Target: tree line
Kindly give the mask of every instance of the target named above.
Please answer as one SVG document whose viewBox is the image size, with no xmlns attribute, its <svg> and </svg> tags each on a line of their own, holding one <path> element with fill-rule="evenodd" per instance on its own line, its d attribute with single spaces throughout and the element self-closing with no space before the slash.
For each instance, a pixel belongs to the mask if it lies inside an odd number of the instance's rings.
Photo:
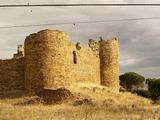
<svg viewBox="0 0 160 120">
<path fill-rule="evenodd" d="M 126 73 L 125 73 L 119 76 L 120 81 L 120 85 L 127 91 L 138 94 L 139 95 L 147 98 L 151 98 L 152 100 L 156 100 L 160 98 L 160 78 L 149 78 L 145 79 L 145 77 L 137 73 L 133 72 L 128 72 Z"/>
</svg>

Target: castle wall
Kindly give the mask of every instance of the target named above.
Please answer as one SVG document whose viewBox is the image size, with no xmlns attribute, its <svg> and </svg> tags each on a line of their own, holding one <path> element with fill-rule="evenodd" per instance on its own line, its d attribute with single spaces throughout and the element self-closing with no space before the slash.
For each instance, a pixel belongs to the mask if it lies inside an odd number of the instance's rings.
<svg viewBox="0 0 160 120">
<path fill-rule="evenodd" d="M 5 60 L 0 60 L 0 91 L 17 90 L 23 90 L 25 89 L 28 93 L 33 94 L 38 93 L 44 88 L 57 88 L 66 87 L 80 83 L 87 84 L 87 83 L 101 85 L 109 87 L 116 88 L 113 90 L 119 91 L 119 46 L 117 38 L 110 40 L 104 40 L 98 41 L 90 39 L 88 46 L 84 46 L 79 43 L 75 45 L 70 42 L 68 34 L 64 32 L 57 30 L 42 30 L 42 31 L 30 35 L 25 39 L 24 50 L 22 45 L 18 46 L 17 55 L 16 53 L 13 59 Z"/>
<path fill-rule="evenodd" d="M 100 67 L 101 81 L 101 85 L 103 85 L 109 87 L 115 88 L 115 90 L 119 91 L 119 46 L 117 38 L 114 39 L 105 41 L 105 40 L 100 41 L 99 53 L 100 55 Z"/>
<path fill-rule="evenodd" d="M 24 90 L 24 58 L 21 58 L 17 59 L 12 59 L 4 60 L 0 60 L 0 92 L 15 90 Z"/>
<path fill-rule="evenodd" d="M 69 85 L 70 71 L 69 61 L 70 61 L 69 55 L 68 51 L 69 39 L 68 35 L 64 32 L 56 30 L 45 30 L 38 32 L 39 33 L 32 34 L 26 38 L 25 43 L 25 67 L 26 65 L 25 74 L 25 80 L 26 88 L 29 93 L 35 93 L 41 91 L 42 88 L 57 88 L 67 86 Z"/>
<path fill-rule="evenodd" d="M 71 73 L 71 80 L 75 83 L 85 83 L 96 84 L 100 84 L 100 66 L 99 55 L 95 54 L 94 53 L 91 49 L 92 48 L 82 46 L 81 49 L 77 49 L 76 46 L 72 46 L 71 49 L 70 55 L 71 61 L 70 59 Z M 73 55 L 73 51 L 75 51 L 77 59 L 77 62 L 75 63 L 74 64 Z"/>
</svg>

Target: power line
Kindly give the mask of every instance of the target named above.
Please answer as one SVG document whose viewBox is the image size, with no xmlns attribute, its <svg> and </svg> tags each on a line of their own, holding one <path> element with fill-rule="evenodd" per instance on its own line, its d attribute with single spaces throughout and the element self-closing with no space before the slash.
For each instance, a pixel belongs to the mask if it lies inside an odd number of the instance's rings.
<svg viewBox="0 0 160 120">
<path fill-rule="evenodd" d="M 20 25 L 6 26 L 0 26 L 1 29 L 6 28 L 17 28 L 26 27 L 30 27 L 45 26 L 60 25 L 74 25 L 75 26 L 77 24 L 84 24 L 99 23 L 103 23 L 112 22 L 116 22 L 131 21 L 146 20 L 156 19 L 160 19 L 160 17 L 146 17 L 142 18 L 134 18 L 122 19 L 118 19 L 106 20 L 88 21 L 77 22 L 73 22 L 59 23 L 55 23 L 41 24 L 36 24 L 24 25 Z"/>
<path fill-rule="evenodd" d="M 77 7 L 80 6 L 78 7 L 83 6 L 85 6 L 83 7 L 88 6 L 160 6 L 160 4 L 158 3 L 137 3 L 127 4 L 123 4 L 119 3 L 119 4 L 114 3 L 116 4 L 106 3 L 94 3 L 96 4 L 92 3 L 88 3 L 82 4 L 77 3 L 65 4 L 31 4 L 27 3 L 29 4 L 8 4 L 0 5 L 0 7 L 4 7 L 2 8 L 7 7 L 44 7 L 48 6 L 59 7 L 63 6 L 61 7 L 68 7 L 66 6 L 70 7 L 68 6 L 75 7 L 73 6 Z"/>
</svg>

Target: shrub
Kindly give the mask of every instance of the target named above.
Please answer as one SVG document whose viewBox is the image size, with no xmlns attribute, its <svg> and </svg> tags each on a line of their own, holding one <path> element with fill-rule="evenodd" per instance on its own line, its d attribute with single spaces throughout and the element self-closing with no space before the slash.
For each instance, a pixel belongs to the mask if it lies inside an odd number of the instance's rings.
<svg viewBox="0 0 160 120">
<path fill-rule="evenodd" d="M 145 78 L 141 75 L 138 74 L 134 72 L 128 72 L 124 74 L 123 74 L 119 77 L 120 81 L 120 84 L 128 90 L 129 90 L 130 92 L 133 87 L 137 87 L 137 88 L 144 85 Z"/>
<path fill-rule="evenodd" d="M 148 89 L 152 95 L 152 99 L 157 99 L 160 95 L 160 79 L 147 79 L 146 81 L 148 85 Z"/>
<path fill-rule="evenodd" d="M 151 98 L 152 95 L 151 94 L 148 90 L 136 89 L 138 90 L 134 90 L 133 93 L 135 93 L 140 96 L 148 98 Z"/>
</svg>

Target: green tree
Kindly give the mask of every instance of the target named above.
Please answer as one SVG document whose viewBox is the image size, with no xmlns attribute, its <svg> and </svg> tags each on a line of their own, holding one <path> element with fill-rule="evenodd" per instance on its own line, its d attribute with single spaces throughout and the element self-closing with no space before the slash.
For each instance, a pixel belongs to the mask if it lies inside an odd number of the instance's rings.
<svg viewBox="0 0 160 120">
<path fill-rule="evenodd" d="M 148 85 L 148 89 L 149 91 L 152 95 L 152 99 L 154 99 L 154 100 L 158 98 L 160 95 L 160 79 L 154 79 L 156 78 L 152 79 L 148 78 L 147 80 L 146 78 L 146 81 Z"/>
<path fill-rule="evenodd" d="M 119 80 L 120 78 L 120 84 L 124 87 L 129 91 L 131 91 L 133 87 L 137 87 L 135 88 L 142 87 L 144 84 L 145 78 L 141 75 L 138 74 L 134 72 L 128 72 L 126 73 L 125 73 L 121 75 L 120 74 Z"/>
</svg>

